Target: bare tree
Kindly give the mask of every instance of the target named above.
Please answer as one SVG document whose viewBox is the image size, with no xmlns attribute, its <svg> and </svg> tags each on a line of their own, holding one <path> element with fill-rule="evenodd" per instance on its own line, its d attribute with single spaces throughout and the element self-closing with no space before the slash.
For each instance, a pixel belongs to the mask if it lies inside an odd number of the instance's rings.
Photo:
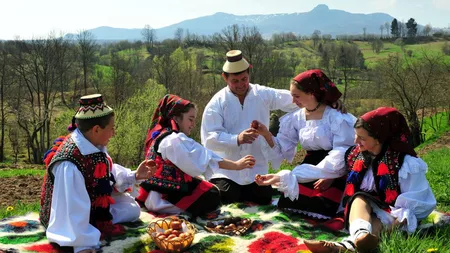
<svg viewBox="0 0 450 253">
<path fill-rule="evenodd" d="M 6 114 L 5 107 L 7 103 L 5 103 L 5 99 L 6 91 L 7 87 L 11 85 L 12 79 L 12 74 L 11 67 L 9 63 L 10 59 L 9 53 L 6 47 L 6 42 L 0 42 L 0 128 L 1 126 L 0 132 L 1 136 L 0 137 L 0 162 L 4 162 L 5 156 L 4 150 L 5 148 L 5 136 Z"/>
<path fill-rule="evenodd" d="M 150 25 L 146 24 L 142 30 L 141 33 L 142 36 L 144 41 L 145 42 L 148 49 L 153 50 L 154 44 L 157 38 L 156 36 L 156 32 Z"/>
<path fill-rule="evenodd" d="M 182 44 L 183 40 L 184 31 L 183 28 L 178 28 L 176 30 L 175 29 L 174 38 L 178 43 L 180 45 Z"/>
<path fill-rule="evenodd" d="M 242 33 L 241 48 L 243 52 L 245 58 L 254 66 L 251 77 L 253 81 L 258 78 L 259 70 L 264 59 L 265 52 L 266 48 L 265 42 L 262 37 L 262 36 L 256 26 L 250 27 L 242 26 Z"/>
<path fill-rule="evenodd" d="M 380 29 L 379 27 L 380 31 L 380 37 L 382 40 L 383 37 L 384 25 L 380 25 Z"/>
<path fill-rule="evenodd" d="M 88 80 L 89 73 L 92 69 L 95 58 L 95 52 L 97 48 L 97 43 L 96 45 L 95 39 L 92 33 L 87 30 L 82 30 L 77 34 L 77 38 L 79 49 L 78 53 L 82 66 L 83 74 L 83 78 L 84 94 L 87 94 Z"/>
<path fill-rule="evenodd" d="M 429 36 L 432 30 L 432 28 L 431 24 L 426 24 L 423 30 L 424 37 L 425 36 Z"/>
<path fill-rule="evenodd" d="M 386 33 L 386 38 L 390 37 L 389 36 L 390 26 L 391 26 L 389 22 L 386 22 L 384 25 Z"/>
<path fill-rule="evenodd" d="M 233 24 L 235 25 L 227 26 L 226 28 L 222 29 L 222 33 L 219 35 L 224 46 L 225 46 L 226 51 L 240 48 L 241 36 L 240 30 L 238 24 Z"/>
<path fill-rule="evenodd" d="M 418 111 L 427 105 L 424 102 L 427 96 L 434 97 L 443 92 L 439 89 L 433 91 L 435 84 L 443 83 L 442 76 L 448 75 L 448 71 L 442 61 L 442 56 L 430 54 L 423 50 L 421 60 L 415 60 L 401 54 L 391 55 L 386 59 L 379 63 L 376 69 L 379 82 L 385 86 L 384 93 L 387 97 L 392 99 L 395 103 L 400 105 L 400 107 L 405 114 L 412 132 L 414 145 L 416 146 L 423 142 L 423 138 L 421 134 L 421 128 L 420 119 L 418 115 Z"/>
<path fill-rule="evenodd" d="M 363 29 L 363 40 L 366 40 L 366 32 L 367 28 L 365 26 Z"/>
</svg>

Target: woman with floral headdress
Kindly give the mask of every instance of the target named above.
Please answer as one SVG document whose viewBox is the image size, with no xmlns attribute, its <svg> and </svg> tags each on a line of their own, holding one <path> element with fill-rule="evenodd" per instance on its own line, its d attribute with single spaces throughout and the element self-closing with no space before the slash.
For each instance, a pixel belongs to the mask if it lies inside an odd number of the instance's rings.
<svg viewBox="0 0 450 253">
<path fill-rule="evenodd" d="M 233 161 L 221 158 L 192 139 L 188 137 L 195 124 L 197 112 L 195 105 L 189 101 L 174 95 L 167 94 L 160 101 L 158 107 L 155 111 L 145 144 L 146 158 L 156 161 L 157 169 L 153 176 L 141 184 L 139 195 L 136 199 L 150 211 L 165 213 L 177 213 L 186 211 L 195 216 L 214 210 L 220 205 L 220 194 L 218 188 L 212 184 L 197 177 L 203 174 L 208 175 L 212 174 L 214 169 L 219 168 L 233 170 L 240 170 L 253 167 L 255 161 L 252 156 L 247 156 L 237 161 Z"/>
<path fill-rule="evenodd" d="M 352 127 L 356 119 L 352 114 L 342 113 L 332 107 L 338 100 L 341 94 L 335 85 L 322 71 L 316 69 L 303 72 L 296 76 L 291 82 L 290 89 L 293 101 L 300 109 L 294 112 L 287 114 L 280 119 L 280 127 L 279 132 L 275 138 L 263 124 L 259 124 L 258 131 L 266 140 L 276 157 L 272 161 L 272 166 L 277 168 L 283 159 L 292 161 L 296 152 L 298 144 L 308 152 L 301 164 L 295 167 L 292 171 L 283 170 L 275 174 L 262 175 L 255 178 L 256 183 L 260 185 L 278 185 L 278 190 L 284 193 L 279 199 L 278 207 L 303 214 L 312 217 L 322 219 L 328 219 L 335 216 L 341 200 L 345 183 L 344 175 L 346 174 L 343 159 L 345 152 L 353 143 L 354 136 Z"/>
<path fill-rule="evenodd" d="M 425 175 L 428 166 L 422 159 L 418 158 L 413 146 L 409 143 L 410 131 L 402 114 L 396 108 L 382 107 L 365 114 L 358 119 L 354 126 L 356 135 L 355 140 L 356 145 L 348 149 L 345 156 L 345 162 L 349 172 L 344 193 L 343 204 L 345 208 L 345 223 L 351 235 L 339 243 L 320 241 L 304 241 L 312 252 L 343 252 L 347 250 L 363 252 L 370 252 L 377 247 L 380 233 L 383 226 L 389 229 L 396 227 L 411 233 L 416 230 L 419 220 L 426 218 L 436 206 L 436 201 Z"/>
</svg>

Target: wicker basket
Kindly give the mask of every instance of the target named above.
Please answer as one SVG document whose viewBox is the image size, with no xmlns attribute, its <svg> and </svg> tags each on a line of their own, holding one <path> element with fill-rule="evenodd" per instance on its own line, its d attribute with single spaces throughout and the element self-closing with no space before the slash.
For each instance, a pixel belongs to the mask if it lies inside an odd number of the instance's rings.
<svg viewBox="0 0 450 253">
<path fill-rule="evenodd" d="M 232 228 L 226 228 L 226 226 L 222 225 L 225 223 L 225 219 L 220 219 L 208 222 L 214 225 L 214 227 L 210 227 L 206 226 L 204 228 L 208 231 L 214 233 L 224 234 L 232 236 L 239 236 L 244 234 L 251 226 L 253 222 L 251 219 L 245 219 L 248 221 L 244 224 L 239 225 Z"/>
<path fill-rule="evenodd" d="M 182 252 L 186 249 L 190 247 L 194 239 L 195 231 L 195 227 L 190 223 L 184 219 L 180 219 L 176 217 L 167 217 L 148 224 L 150 225 L 147 228 L 147 232 L 151 237 L 160 250 L 168 252 Z M 161 233 L 172 234 L 171 225 L 174 220 L 181 222 L 182 226 L 182 233 L 178 236 L 174 238 L 162 238 Z M 171 231 L 171 233 L 167 232 Z"/>
</svg>

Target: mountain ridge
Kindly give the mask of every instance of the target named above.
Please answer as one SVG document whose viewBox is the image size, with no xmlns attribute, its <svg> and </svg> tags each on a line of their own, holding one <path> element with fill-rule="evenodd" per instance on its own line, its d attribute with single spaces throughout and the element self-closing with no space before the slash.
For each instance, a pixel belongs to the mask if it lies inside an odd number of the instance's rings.
<svg viewBox="0 0 450 253">
<path fill-rule="evenodd" d="M 235 24 L 249 26 L 249 27 L 256 26 L 264 37 L 270 38 L 273 33 L 292 32 L 298 35 L 311 35 L 315 30 L 319 30 L 323 34 L 329 34 L 333 36 L 348 34 L 346 35 L 362 34 L 365 27 L 367 34 L 380 34 L 380 25 L 384 25 L 387 22 L 391 23 L 394 17 L 384 13 L 372 13 L 368 14 L 352 13 L 341 10 L 330 9 L 326 4 L 320 4 L 308 12 L 301 12 L 269 14 L 238 15 L 222 12 L 217 12 L 211 15 L 204 16 L 185 20 L 162 28 L 154 29 L 158 40 L 162 40 L 174 37 L 175 31 L 180 28 L 187 30 L 192 34 L 203 35 L 211 35 L 215 33 L 219 33 L 228 26 Z M 94 35 L 97 40 L 138 40 L 142 39 L 141 32 L 143 28 L 116 28 L 108 26 L 101 26 L 88 30 Z"/>
</svg>

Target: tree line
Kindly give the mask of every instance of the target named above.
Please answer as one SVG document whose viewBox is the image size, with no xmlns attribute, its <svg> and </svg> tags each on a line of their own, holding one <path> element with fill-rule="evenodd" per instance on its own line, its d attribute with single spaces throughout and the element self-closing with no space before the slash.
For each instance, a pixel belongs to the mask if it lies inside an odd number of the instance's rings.
<svg viewBox="0 0 450 253">
<path fill-rule="evenodd" d="M 226 85 L 220 75 L 226 52 L 231 49 L 240 49 L 252 65 L 251 82 L 273 87 L 288 89 L 290 79 L 299 72 L 313 68 L 321 68 L 338 84 L 343 94 L 343 99 L 352 113 L 358 115 L 381 104 L 397 106 L 406 114 L 414 135 L 416 146 L 423 141 L 420 110 L 432 108 L 448 110 L 449 98 L 445 95 L 449 88 L 445 85 L 449 78 L 449 68 L 443 60 L 444 55 L 422 52 L 420 57 L 412 57 L 402 53 L 395 54 L 379 62 L 375 68 L 367 69 L 361 49 L 351 40 L 335 38 L 315 32 L 308 40 L 290 33 L 274 34 L 271 39 L 264 39 L 256 27 L 230 25 L 211 36 L 199 36 L 179 28 L 172 39 L 158 41 L 156 32 L 148 25 L 142 31 L 142 41 L 126 41 L 104 44 L 98 42 L 89 31 L 80 31 L 73 39 L 51 34 L 44 39 L 0 41 L 0 160 L 21 158 L 31 163 L 41 163 L 42 155 L 51 147 L 53 139 L 66 132 L 65 128 L 74 114 L 80 96 L 95 92 L 104 94 L 106 101 L 116 109 L 117 121 L 116 136 L 109 145 L 109 151 L 117 161 L 131 166 L 143 158 L 142 149 L 147 129 L 158 100 L 166 93 L 173 93 L 197 103 L 200 116 L 204 107 L 213 94 Z M 198 139 L 198 131 L 194 131 L 193 137 Z M 198 117 L 198 125 L 202 117 Z"/>
</svg>

